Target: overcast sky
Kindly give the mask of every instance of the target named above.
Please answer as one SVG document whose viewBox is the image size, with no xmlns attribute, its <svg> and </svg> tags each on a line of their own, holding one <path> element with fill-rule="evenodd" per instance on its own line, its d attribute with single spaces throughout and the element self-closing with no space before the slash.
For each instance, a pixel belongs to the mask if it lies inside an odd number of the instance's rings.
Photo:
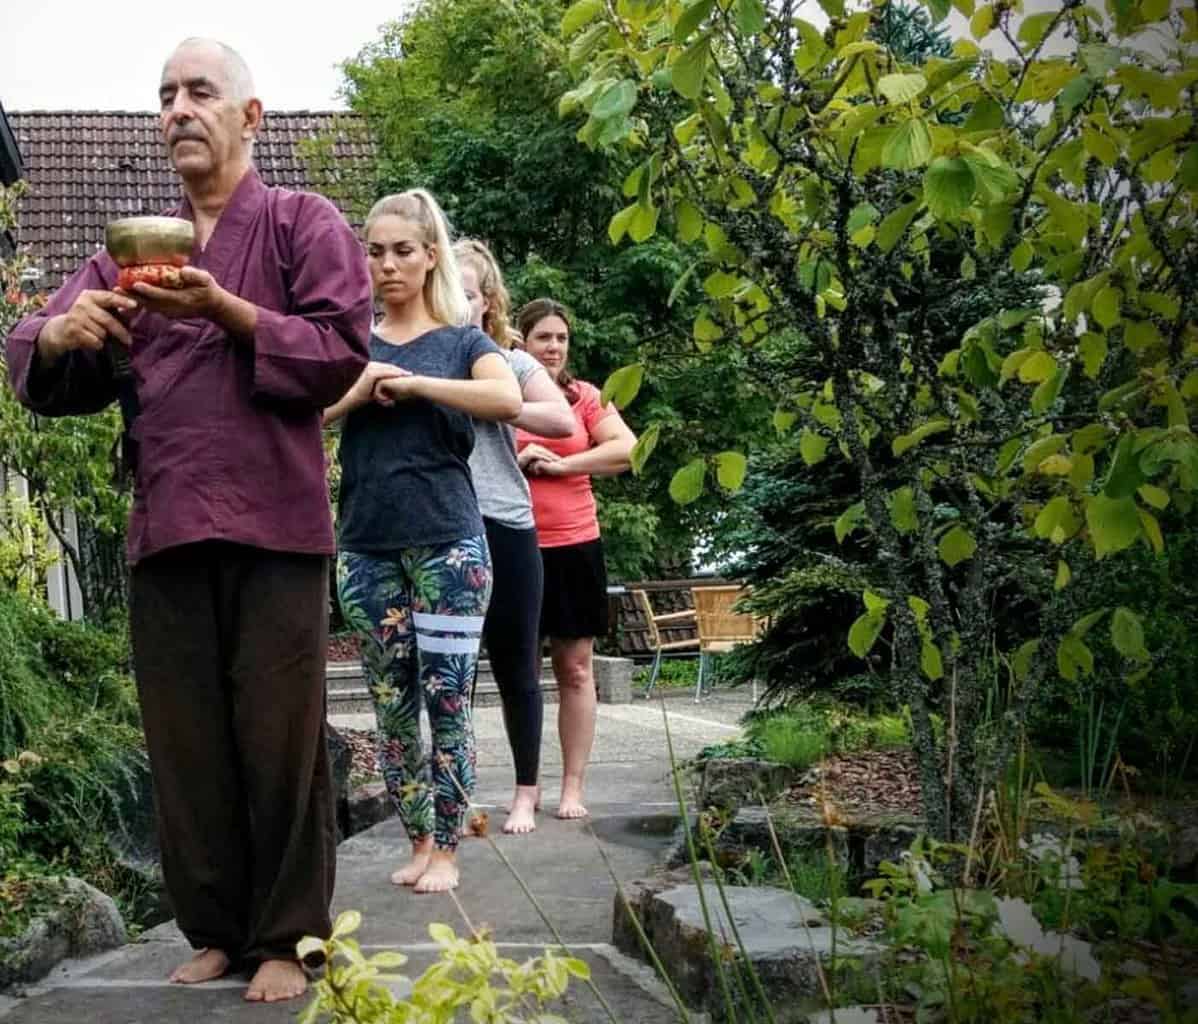
<svg viewBox="0 0 1198 1024">
<path fill-rule="evenodd" d="M 379 26 L 402 13 L 406 0 L 334 0 L 322 4 L 273 0 L 206 0 L 185 4 L 127 4 L 112 0 L 0 0 L 0 102 L 7 110 L 58 109 L 117 110 L 155 110 L 156 90 L 163 61 L 179 40 L 192 35 L 214 36 L 241 51 L 254 73 L 257 90 L 267 109 L 341 109 L 345 104 L 337 95 L 342 80 L 336 66 L 379 36 Z"/>
</svg>

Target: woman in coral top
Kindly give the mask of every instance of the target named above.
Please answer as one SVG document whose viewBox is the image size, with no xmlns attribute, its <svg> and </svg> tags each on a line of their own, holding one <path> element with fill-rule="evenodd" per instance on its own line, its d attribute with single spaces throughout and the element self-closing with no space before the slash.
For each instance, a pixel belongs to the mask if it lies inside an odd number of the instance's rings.
<svg viewBox="0 0 1198 1024">
<path fill-rule="evenodd" d="M 545 298 L 532 301 L 518 313 L 517 324 L 527 352 L 542 363 L 568 399 L 576 424 L 570 437 L 551 439 L 517 430 L 520 466 L 529 477 L 538 542 L 544 569 L 544 591 L 541 615 L 541 636 L 549 638 L 551 658 L 559 692 L 558 730 L 563 753 L 563 775 L 557 817 L 570 820 L 588 815 L 583 800 L 584 778 L 595 731 L 596 691 L 593 670 L 593 639 L 608 632 L 606 573 L 591 477 L 616 475 L 627 470 L 636 439 L 613 405 L 602 405 L 598 388 L 570 376 L 567 366 L 571 330 L 569 314 L 561 304 Z"/>
</svg>

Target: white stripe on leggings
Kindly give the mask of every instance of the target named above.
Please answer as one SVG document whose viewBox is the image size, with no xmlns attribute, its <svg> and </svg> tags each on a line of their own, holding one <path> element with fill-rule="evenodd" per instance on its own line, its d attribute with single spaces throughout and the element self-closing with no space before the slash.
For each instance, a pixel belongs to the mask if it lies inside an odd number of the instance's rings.
<svg viewBox="0 0 1198 1024">
<path fill-rule="evenodd" d="M 477 654 L 480 647 L 480 641 L 478 637 L 441 637 L 431 636 L 421 633 L 416 633 L 416 642 L 419 650 L 432 653 L 463 654 Z"/>
<path fill-rule="evenodd" d="M 481 634 L 485 618 L 478 616 L 458 616 L 413 612 L 413 623 L 417 629 L 464 634 Z"/>
</svg>

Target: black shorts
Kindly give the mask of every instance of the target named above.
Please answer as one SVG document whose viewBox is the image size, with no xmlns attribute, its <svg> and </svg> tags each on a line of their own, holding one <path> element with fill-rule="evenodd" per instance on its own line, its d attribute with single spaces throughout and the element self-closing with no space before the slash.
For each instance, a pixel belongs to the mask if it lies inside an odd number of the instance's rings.
<svg viewBox="0 0 1198 1024">
<path fill-rule="evenodd" d="M 540 549 L 544 570 L 544 591 L 541 616 L 541 633 L 543 637 L 572 638 L 605 636 L 608 630 L 608 610 L 607 579 L 601 538 L 578 544 Z"/>
</svg>

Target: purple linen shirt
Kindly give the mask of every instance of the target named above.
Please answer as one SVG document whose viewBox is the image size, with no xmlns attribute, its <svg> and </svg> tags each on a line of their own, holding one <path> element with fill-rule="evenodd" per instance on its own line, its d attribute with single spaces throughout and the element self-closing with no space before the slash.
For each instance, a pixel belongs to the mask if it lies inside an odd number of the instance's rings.
<svg viewBox="0 0 1198 1024">
<path fill-rule="evenodd" d="M 266 187 L 252 168 L 237 186 L 205 248 L 193 250 L 191 264 L 210 273 L 222 287 L 259 307 L 253 339 L 231 337 L 221 326 L 203 319 L 174 320 L 144 311 L 133 323 L 131 363 L 141 408 L 132 432 L 140 448 L 128 531 L 128 556 L 131 564 L 169 547 L 216 538 L 276 551 L 328 554 L 335 550 L 321 436 L 321 410 L 346 393 L 365 366 L 372 313 L 370 282 L 360 245 L 336 207 L 318 195 Z M 54 295 L 44 309 L 17 324 L 6 340 L 10 377 L 20 401 L 41 415 L 66 415 L 99 412 L 118 396 L 109 361 L 102 353 L 74 350 L 48 368 L 38 366 L 35 341 L 48 318 L 66 312 L 82 290 L 113 288 L 119 269 L 103 250 L 88 260 Z M 194 220 L 186 199 L 173 214 Z"/>
</svg>

